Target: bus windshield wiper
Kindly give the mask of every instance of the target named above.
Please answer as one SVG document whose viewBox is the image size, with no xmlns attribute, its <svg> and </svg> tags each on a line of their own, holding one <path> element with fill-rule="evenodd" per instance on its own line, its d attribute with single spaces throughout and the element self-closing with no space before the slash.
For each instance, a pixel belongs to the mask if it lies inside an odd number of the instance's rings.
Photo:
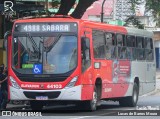
<svg viewBox="0 0 160 119">
<path fill-rule="evenodd" d="M 28 37 L 30 41 L 31 41 L 34 52 L 32 56 L 35 57 L 34 60 L 35 58 L 38 59 L 39 62 L 40 57 L 40 53 L 39 49 L 37 45 L 33 39 L 29 34 L 28 32 L 27 34 L 27 39 Z"/>
<path fill-rule="evenodd" d="M 31 42 L 34 47 L 32 48 L 36 51 L 39 52 L 39 49 L 36 44 L 32 37 L 28 34 L 30 33 L 27 33 L 27 36 Z"/>
<path fill-rule="evenodd" d="M 51 44 L 50 45 L 49 47 L 45 47 L 45 52 L 50 52 L 50 51 L 56 44 L 62 35 L 58 35 L 56 39 L 55 37 L 55 41 Z"/>
</svg>

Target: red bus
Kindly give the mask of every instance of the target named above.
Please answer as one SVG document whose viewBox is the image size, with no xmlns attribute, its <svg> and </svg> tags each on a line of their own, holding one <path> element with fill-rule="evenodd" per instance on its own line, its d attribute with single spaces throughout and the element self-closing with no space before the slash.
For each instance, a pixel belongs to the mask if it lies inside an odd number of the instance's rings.
<svg viewBox="0 0 160 119">
<path fill-rule="evenodd" d="M 10 38 L 8 36 L 8 62 L 9 84 L 9 100 L 29 100 L 32 109 L 42 109 L 44 105 L 53 102 L 57 102 L 75 103 L 77 106 L 87 110 L 96 110 L 96 107 L 100 104 L 100 100 L 110 100 L 119 101 L 119 104 L 123 106 L 136 106 L 138 100 L 138 96 L 153 91 L 155 88 L 155 59 L 153 41 L 152 39 L 153 33 L 143 30 L 136 29 L 112 25 L 70 18 L 51 18 L 40 18 L 19 20 L 15 21 Z"/>
</svg>

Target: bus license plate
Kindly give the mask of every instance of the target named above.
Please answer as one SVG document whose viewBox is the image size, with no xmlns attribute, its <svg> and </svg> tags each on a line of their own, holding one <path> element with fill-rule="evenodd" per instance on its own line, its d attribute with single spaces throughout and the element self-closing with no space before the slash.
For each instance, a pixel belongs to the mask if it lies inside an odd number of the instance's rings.
<svg viewBox="0 0 160 119">
<path fill-rule="evenodd" d="M 36 100 L 48 100 L 48 96 L 36 96 Z"/>
</svg>

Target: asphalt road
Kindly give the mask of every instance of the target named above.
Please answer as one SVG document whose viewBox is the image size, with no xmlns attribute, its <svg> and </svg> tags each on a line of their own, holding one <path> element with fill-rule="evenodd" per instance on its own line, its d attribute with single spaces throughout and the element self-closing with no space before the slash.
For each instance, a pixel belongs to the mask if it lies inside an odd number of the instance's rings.
<svg viewBox="0 0 160 119">
<path fill-rule="evenodd" d="M 120 107 L 118 102 L 104 101 L 102 101 L 102 105 L 98 108 L 98 110 L 94 112 L 76 111 L 75 112 L 75 107 L 74 105 L 62 106 L 48 106 L 43 108 L 45 109 L 41 112 L 42 116 L 43 117 L 31 117 L 29 118 L 38 119 L 42 118 L 51 119 L 49 118 L 56 119 L 85 119 L 89 118 L 92 119 L 96 118 L 104 119 L 113 118 L 111 119 L 117 118 L 121 119 L 121 118 L 125 119 L 126 118 L 128 119 L 126 115 L 130 113 L 137 113 L 132 117 L 133 116 L 129 116 L 129 118 L 138 118 L 140 114 L 141 116 L 139 117 L 143 119 L 145 116 L 145 119 L 150 118 L 158 119 L 159 117 L 160 116 L 156 116 L 156 113 L 160 114 L 160 80 L 158 80 L 157 85 L 157 87 L 156 91 L 146 95 L 139 97 L 139 101 L 138 102 L 137 107 L 132 108 L 130 107 Z M 27 106 L 18 105 L 10 107 L 9 106 L 8 110 L 15 111 L 17 110 L 18 111 L 26 112 L 31 111 L 30 106 Z M 143 112 L 146 113 L 146 111 L 145 112 L 141 110 L 146 110 L 159 110 L 157 111 L 151 111 L 149 116 L 143 115 Z M 0 119 L 5 119 L 10 117 L 0 117 Z M 17 116 L 13 117 L 13 116 L 11 117 L 17 119 Z M 23 118 L 25 118 L 24 116 Z"/>
</svg>

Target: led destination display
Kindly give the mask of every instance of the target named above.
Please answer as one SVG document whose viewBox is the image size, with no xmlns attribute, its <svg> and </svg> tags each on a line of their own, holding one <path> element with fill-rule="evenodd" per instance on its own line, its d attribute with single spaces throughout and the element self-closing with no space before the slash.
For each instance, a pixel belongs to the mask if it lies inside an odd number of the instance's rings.
<svg viewBox="0 0 160 119">
<path fill-rule="evenodd" d="M 19 23 L 15 25 L 15 32 L 77 32 L 77 24 L 75 23 Z"/>
</svg>

